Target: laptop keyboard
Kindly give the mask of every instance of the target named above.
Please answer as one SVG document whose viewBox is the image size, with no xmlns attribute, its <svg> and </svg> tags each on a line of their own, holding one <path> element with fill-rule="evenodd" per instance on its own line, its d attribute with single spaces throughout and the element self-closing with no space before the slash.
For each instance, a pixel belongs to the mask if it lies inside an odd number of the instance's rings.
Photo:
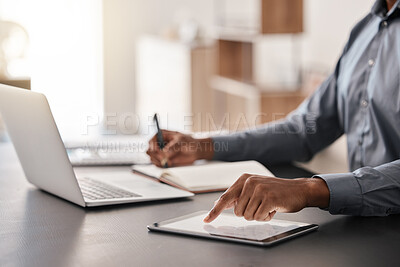
<svg viewBox="0 0 400 267">
<path fill-rule="evenodd" d="M 142 196 L 108 184 L 103 183 L 99 181 L 88 178 L 80 178 L 79 183 L 82 193 L 84 197 L 90 200 L 103 200 L 110 199 L 123 198 L 142 197 Z"/>
</svg>

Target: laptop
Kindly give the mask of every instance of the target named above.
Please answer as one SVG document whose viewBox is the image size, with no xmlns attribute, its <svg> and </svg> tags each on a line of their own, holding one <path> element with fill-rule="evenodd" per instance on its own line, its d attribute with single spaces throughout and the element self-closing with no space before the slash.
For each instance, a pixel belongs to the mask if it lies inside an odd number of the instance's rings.
<svg viewBox="0 0 400 267">
<path fill-rule="evenodd" d="M 121 171 L 97 173 L 86 173 L 82 175 L 76 175 L 69 159 L 46 98 L 43 94 L 0 84 L 0 112 L 16 151 L 26 177 L 28 181 L 43 190 L 83 207 L 88 207 L 167 199 L 181 198 L 193 196 L 191 192 L 184 191 L 134 174 L 129 171 Z"/>
</svg>

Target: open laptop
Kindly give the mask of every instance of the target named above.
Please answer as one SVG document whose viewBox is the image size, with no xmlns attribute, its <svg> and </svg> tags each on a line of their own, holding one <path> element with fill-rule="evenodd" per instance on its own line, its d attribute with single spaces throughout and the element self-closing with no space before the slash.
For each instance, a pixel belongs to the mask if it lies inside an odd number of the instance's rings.
<svg viewBox="0 0 400 267">
<path fill-rule="evenodd" d="M 4 121 L 28 181 L 43 190 L 81 206 L 86 207 L 166 199 L 179 198 L 193 196 L 193 194 L 134 174 L 129 171 L 124 172 L 96 173 L 90 174 L 83 177 L 77 177 L 70 162 L 56 125 L 46 98 L 43 94 L 0 84 L 0 112 Z"/>
</svg>

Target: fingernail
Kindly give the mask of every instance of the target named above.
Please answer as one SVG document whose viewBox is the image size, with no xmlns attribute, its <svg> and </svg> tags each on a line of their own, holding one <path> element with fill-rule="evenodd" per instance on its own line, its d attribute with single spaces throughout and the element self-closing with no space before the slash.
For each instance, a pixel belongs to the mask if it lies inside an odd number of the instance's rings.
<svg viewBox="0 0 400 267">
<path fill-rule="evenodd" d="M 210 220 L 210 215 L 208 214 L 203 220 L 203 222 L 208 222 L 209 218 Z"/>
<path fill-rule="evenodd" d="M 161 165 L 165 167 L 167 167 L 168 158 L 167 160 L 167 158 L 163 158 L 161 161 Z"/>
</svg>

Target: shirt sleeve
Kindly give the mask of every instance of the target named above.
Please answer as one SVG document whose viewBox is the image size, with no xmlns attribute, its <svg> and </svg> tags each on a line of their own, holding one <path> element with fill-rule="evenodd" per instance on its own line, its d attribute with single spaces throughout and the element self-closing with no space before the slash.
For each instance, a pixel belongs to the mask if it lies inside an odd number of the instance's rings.
<svg viewBox="0 0 400 267">
<path fill-rule="evenodd" d="M 327 183 L 330 193 L 329 213 L 334 214 L 342 214 L 368 216 L 384 216 L 392 214 L 400 213 L 400 159 L 392 162 L 384 164 L 374 168 L 370 167 L 364 167 L 350 173 L 338 174 L 327 174 L 313 176 L 323 179 Z"/>
<path fill-rule="evenodd" d="M 301 104 L 295 111 L 288 115 L 286 119 L 266 124 L 254 129 L 223 136 L 217 136 L 213 137 L 214 147 L 214 160 L 232 161 L 247 160 L 256 160 L 265 164 L 274 164 L 282 162 L 301 161 L 307 161 L 316 153 L 330 144 L 343 134 L 343 128 L 339 119 L 337 110 L 337 71 L 338 67 L 336 67 L 336 71 L 319 87 L 315 93 Z"/>
</svg>

